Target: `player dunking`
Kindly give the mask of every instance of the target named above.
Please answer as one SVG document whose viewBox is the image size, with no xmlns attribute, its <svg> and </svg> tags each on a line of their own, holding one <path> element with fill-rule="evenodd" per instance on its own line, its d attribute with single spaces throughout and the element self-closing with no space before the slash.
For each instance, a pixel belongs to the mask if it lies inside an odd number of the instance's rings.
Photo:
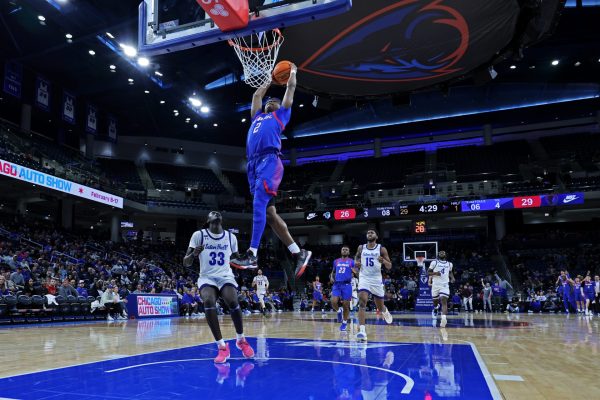
<svg viewBox="0 0 600 400">
<path fill-rule="evenodd" d="M 250 358 L 254 356 L 254 351 L 244 337 L 242 314 L 238 301 L 237 283 L 229 266 L 230 257 L 238 253 L 238 245 L 236 236 L 228 231 L 224 231 L 222 224 L 222 217 L 219 212 L 211 211 L 207 220 L 208 228 L 197 231 L 192 235 L 187 252 L 183 261 L 184 266 L 191 266 L 195 257 L 199 257 L 200 267 L 200 276 L 198 280 L 198 285 L 204 306 L 206 319 L 210 329 L 218 345 L 218 355 L 213 361 L 218 364 L 225 363 L 230 356 L 229 345 L 223 340 L 218 319 L 216 305 L 218 296 L 222 298 L 229 308 L 237 335 L 236 347 L 241 350 L 245 358 Z"/>
<path fill-rule="evenodd" d="M 331 296 L 332 308 L 338 313 L 338 322 L 341 322 L 340 331 L 346 331 L 350 310 L 350 301 L 352 298 L 352 288 L 351 281 L 353 276 L 354 262 L 349 256 L 350 250 L 348 246 L 343 246 L 341 250 L 341 258 L 334 260 L 331 278 L 333 285 Z M 343 311 L 339 308 L 339 303 L 341 299 Z M 342 318 L 339 318 L 340 312 L 341 310 L 343 313 Z"/>
<path fill-rule="evenodd" d="M 262 105 L 263 98 L 269 87 L 257 89 L 252 99 L 251 114 L 252 121 L 247 138 L 247 172 L 250 189 L 253 199 L 253 228 L 250 248 L 244 256 L 232 258 L 231 262 L 234 267 L 257 267 L 257 253 L 261 238 L 267 223 L 296 259 L 296 268 L 295 273 L 297 277 L 302 275 L 312 256 L 312 252 L 299 248 L 290 234 L 286 224 L 277 213 L 274 203 L 274 199 L 283 176 L 283 165 L 280 158 L 281 152 L 281 135 L 291 116 L 291 110 L 296 84 L 296 78 L 297 68 L 293 63 L 283 101 L 276 98 L 269 98 L 262 112 Z"/>
<path fill-rule="evenodd" d="M 266 309 L 264 298 L 266 295 L 269 286 L 269 282 L 266 276 L 264 276 L 261 269 L 257 270 L 257 275 L 253 279 L 252 286 L 256 288 L 257 295 L 261 309 L 262 314 L 265 315 Z"/>
<path fill-rule="evenodd" d="M 388 270 L 393 268 L 386 248 L 377 243 L 378 235 L 375 230 L 371 229 L 366 232 L 367 244 L 359 246 L 355 257 L 355 265 L 359 270 L 359 282 L 358 286 L 359 302 L 359 331 L 356 336 L 357 340 L 362 341 L 367 341 L 367 336 L 365 327 L 366 317 L 366 309 L 369 293 L 373 296 L 377 309 L 380 310 L 387 324 L 392 324 L 393 318 L 384 304 L 384 298 L 385 292 L 381 270 L 382 264 Z"/>
<path fill-rule="evenodd" d="M 428 270 L 428 274 L 432 281 L 432 286 L 431 290 L 434 307 L 435 309 L 441 301 L 442 311 L 442 315 L 440 325 L 441 329 L 445 327 L 447 323 L 447 315 L 448 311 L 447 302 L 450 294 L 449 283 L 455 281 L 452 270 L 453 265 L 445 259 L 447 256 L 445 251 L 440 251 L 438 254 L 438 259 L 431 261 Z"/>
</svg>

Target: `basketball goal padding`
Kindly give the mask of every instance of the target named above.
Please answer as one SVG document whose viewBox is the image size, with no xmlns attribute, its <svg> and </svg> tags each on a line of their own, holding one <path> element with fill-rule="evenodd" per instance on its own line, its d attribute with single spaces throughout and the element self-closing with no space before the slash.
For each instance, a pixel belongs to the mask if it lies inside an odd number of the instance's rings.
<svg viewBox="0 0 600 400">
<path fill-rule="evenodd" d="M 244 28 L 248 25 L 249 19 L 249 3 L 245 0 L 196 0 L 199 5 L 203 8 L 207 15 L 211 18 L 221 31 L 226 32 L 237 30 Z"/>
</svg>

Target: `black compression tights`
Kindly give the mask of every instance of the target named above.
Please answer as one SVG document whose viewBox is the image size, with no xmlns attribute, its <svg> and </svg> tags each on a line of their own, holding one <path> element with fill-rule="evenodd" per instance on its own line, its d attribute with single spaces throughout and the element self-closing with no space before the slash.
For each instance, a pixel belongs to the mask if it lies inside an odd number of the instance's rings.
<svg viewBox="0 0 600 400">
<path fill-rule="evenodd" d="M 210 329 L 216 341 L 222 340 L 222 336 L 219 324 L 216 306 L 217 298 L 219 294 L 216 288 L 212 287 L 203 287 L 200 294 L 204 304 L 205 315 Z M 231 316 L 235 327 L 236 333 L 241 334 L 243 333 L 243 328 L 242 313 L 238 303 L 237 297 L 238 295 L 237 290 L 231 286 L 226 286 L 222 288 L 220 295 L 230 310 Z"/>
</svg>

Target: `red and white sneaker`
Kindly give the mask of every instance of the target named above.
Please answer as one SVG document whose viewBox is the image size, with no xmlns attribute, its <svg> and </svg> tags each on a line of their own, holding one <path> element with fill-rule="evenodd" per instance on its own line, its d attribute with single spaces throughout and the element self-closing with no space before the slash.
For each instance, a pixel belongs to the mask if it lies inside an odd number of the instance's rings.
<svg viewBox="0 0 600 400">
<path fill-rule="evenodd" d="M 236 343 L 236 347 L 240 350 L 241 350 L 245 358 L 250 358 L 254 357 L 254 351 L 250 345 L 244 337 L 243 339 L 237 340 Z"/>
<path fill-rule="evenodd" d="M 230 344 L 226 343 L 225 347 L 219 347 L 217 357 L 214 359 L 214 363 L 218 364 L 222 364 L 226 363 L 230 356 L 230 352 L 229 345 Z"/>
</svg>

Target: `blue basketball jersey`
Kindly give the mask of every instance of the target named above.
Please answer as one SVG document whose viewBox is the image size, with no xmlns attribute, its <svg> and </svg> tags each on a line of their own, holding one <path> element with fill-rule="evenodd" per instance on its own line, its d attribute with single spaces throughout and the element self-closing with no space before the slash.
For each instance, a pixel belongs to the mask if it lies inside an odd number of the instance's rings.
<svg viewBox="0 0 600 400">
<path fill-rule="evenodd" d="M 594 295 L 595 291 L 594 290 L 594 282 L 590 281 L 591 282 L 584 281 L 584 293 L 588 295 Z"/>
<path fill-rule="evenodd" d="M 334 260 L 335 282 L 350 282 L 352 278 L 352 269 L 354 266 L 354 261 L 350 258 L 343 259 L 342 257 L 338 259 Z"/>
<path fill-rule="evenodd" d="M 322 290 L 322 284 L 319 282 L 315 282 L 315 286 L 314 287 L 316 291 L 321 292 Z"/>
<path fill-rule="evenodd" d="M 248 159 L 257 154 L 270 150 L 281 151 L 281 134 L 285 128 L 291 117 L 291 110 L 282 107 L 274 112 L 266 114 L 260 111 L 254 116 L 252 123 L 248 132 L 247 141 L 247 155 Z"/>
</svg>

